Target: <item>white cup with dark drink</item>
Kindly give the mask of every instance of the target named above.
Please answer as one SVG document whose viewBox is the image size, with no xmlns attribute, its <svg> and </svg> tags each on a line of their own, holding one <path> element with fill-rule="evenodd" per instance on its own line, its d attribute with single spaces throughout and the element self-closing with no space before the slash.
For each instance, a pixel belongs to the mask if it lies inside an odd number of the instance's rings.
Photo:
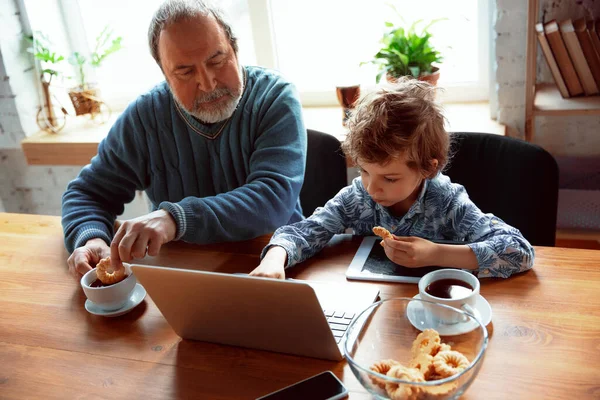
<svg viewBox="0 0 600 400">
<path fill-rule="evenodd" d="M 126 272 L 126 276 L 123 280 L 113 284 L 103 284 L 97 277 L 96 269 L 89 270 L 81 279 L 81 285 L 86 296 L 100 312 L 108 312 L 120 309 L 125 306 L 136 287 L 137 281 L 135 276 L 131 271 L 130 265 L 123 263 Z"/>
<path fill-rule="evenodd" d="M 418 284 L 420 298 L 424 300 L 449 306 L 465 311 L 478 318 L 479 313 L 476 310 L 476 304 L 480 289 L 480 284 L 478 278 L 471 273 L 456 269 L 444 269 L 431 272 L 422 277 Z M 454 324 L 465 321 L 467 317 L 463 315 L 461 320 L 461 315 L 451 310 L 445 310 L 438 307 L 428 307 L 428 303 L 424 303 L 425 311 L 432 314 L 433 316 L 446 324 Z"/>
</svg>

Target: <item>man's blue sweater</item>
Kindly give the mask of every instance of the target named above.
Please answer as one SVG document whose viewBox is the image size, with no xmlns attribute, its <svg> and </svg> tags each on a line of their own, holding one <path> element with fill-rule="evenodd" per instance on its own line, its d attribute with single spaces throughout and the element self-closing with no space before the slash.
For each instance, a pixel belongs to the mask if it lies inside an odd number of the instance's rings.
<svg viewBox="0 0 600 400">
<path fill-rule="evenodd" d="M 303 123 L 301 106 L 295 88 L 275 72 L 256 67 L 244 67 L 245 87 L 240 103 L 231 118 L 223 122 L 206 125 L 191 116 L 176 104 L 167 84 L 163 82 L 130 104 L 99 145 L 98 153 L 69 185 L 63 196 L 62 221 L 67 249 L 71 252 L 93 238 L 103 238 L 109 245 L 112 238 L 114 220 L 134 198 L 136 190 L 145 190 L 155 209 L 160 208 L 169 211 L 177 223 L 176 239 L 194 243 L 205 243 L 244 240 L 272 232 L 280 226 L 302 220 L 302 213 L 298 197 L 303 181 L 306 157 L 306 131 Z"/>
</svg>

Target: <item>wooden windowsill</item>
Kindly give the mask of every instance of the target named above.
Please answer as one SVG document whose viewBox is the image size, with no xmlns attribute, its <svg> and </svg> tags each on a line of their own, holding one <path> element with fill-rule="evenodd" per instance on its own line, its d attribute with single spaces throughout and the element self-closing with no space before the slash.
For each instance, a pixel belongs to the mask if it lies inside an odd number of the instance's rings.
<svg viewBox="0 0 600 400">
<path fill-rule="evenodd" d="M 29 165 L 82 166 L 88 164 L 97 151 L 98 144 L 106 135 L 118 117 L 115 113 L 105 124 L 98 124 L 84 116 L 68 118 L 66 127 L 57 134 L 40 131 L 28 137 L 21 142 L 22 149 Z M 444 105 L 445 114 L 449 122 L 448 130 L 460 132 L 485 132 L 505 135 L 505 127 L 490 119 L 488 102 L 478 103 L 453 103 Z M 345 137 L 346 131 L 342 123 L 342 111 L 340 107 L 304 107 L 305 127 L 332 134 L 342 141 Z"/>
<path fill-rule="evenodd" d="M 68 118 L 65 128 L 56 134 L 40 131 L 26 138 L 21 142 L 21 146 L 29 165 L 83 166 L 88 164 L 93 156 L 97 153 L 98 144 L 107 135 L 110 128 L 118 118 L 118 114 L 113 114 L 105 124 L 99 124 L 84 116 Z"/>
</svg>

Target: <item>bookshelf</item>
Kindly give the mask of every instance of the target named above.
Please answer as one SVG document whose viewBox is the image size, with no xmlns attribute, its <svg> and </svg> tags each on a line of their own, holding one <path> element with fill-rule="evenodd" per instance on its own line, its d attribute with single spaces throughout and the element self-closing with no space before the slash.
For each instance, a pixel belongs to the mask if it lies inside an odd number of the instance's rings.
<svg viewBox="0 0 600 400">
<path fill-rule="evenodd" d="M 535 128 L 535 116 L 583 116 L 600 115 L 600 96 L 589 96 L 573 97 L 565 99 L 561 95 L 555 83 L 537 83 L 536 78 L 538 42 L 535 26 L 539 19 L 539 0 L 528 0 L 526 58 L 526 76 L 525 80 L 526 98 L 525 139 L 530 142 L 534 140 Z M 557 229 L 556 241 L 558 246 L 573 247 L 596 248 L 600 243 L 600 232 L 596 230 L 568 229 Z"/>
<path fill-rule="evenodd" d="M 535 84 L 535 95 L 533 105 L 533 116 L 558 116 L 581 115 L 600 115 L 600 96 L 573 97 L 575 98 L 564 99 L 559 92 L 555 84 L 547 83 Z"/>
<path fill-rule="evenodd" d="M 526 66 L 526 73 L 525 86 L 526 90 L 525 119 L 525 139 L 530 142 L 534 140 L 535 128 L 535 116 L 579 116 L 600 115 L 600 96 L 574 97 L 566 99 L 561 96 L 555 84 L 551 83 L 537 83 L 536 79 L 538 43 L 535 29 L 535 25 L 539 20 L 539 0 L 528 0 Z"/>
</svg>

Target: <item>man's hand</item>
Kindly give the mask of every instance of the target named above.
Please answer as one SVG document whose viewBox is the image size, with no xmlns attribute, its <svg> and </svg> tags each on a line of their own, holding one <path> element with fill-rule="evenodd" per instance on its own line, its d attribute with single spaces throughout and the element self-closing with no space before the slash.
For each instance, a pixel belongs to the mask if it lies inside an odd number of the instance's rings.
<svg viewBox="0 0 600 400">
<path fill-rule="evenodd" d="M 74 251 L 68 259 L 67 261 L 69 268 L 69 272 L 74 276 L 79 278 L 79 277 L 95 267 L 100 260 L 109 256 L 110 254 L 110 248 L 103 239 L 96 238 L 87 241 L 85 245 L 74 250 Z"/>
<path fill-rule="evenodd" d="M 137 259 L 143 258 L 147 254 L 153 256 L 157 256 L 162 245 L 171 241 L 175 238 L 177 226 L 173 217 L 166 210 L 158 210 L 143 216 L 122 222 L 112 241 L 110 248 L 111 263 L 115 266 L 120 262 L 127 262 Z"/>
<path fill-rule="evenodd" d="M 394 263 L 407 267 L 414 268 L 440 264 L 435 261 L 438 259 L 439 247 L 437 244 L 422 238 L 416 237 L 402 237 L 394 236 L 394 239 L 387 239 L 382 242 L 387 256 Z"/>
<path fill-rule="evenodd" d="M 257 267 L 248 275 L 253 276 L 281 279 L 285 279 L 285 271 L 284 269 L 287 257 L 286 251 L 282 247 L 274 246 L 270 248 L 258 267 Z"/>
</svg>

